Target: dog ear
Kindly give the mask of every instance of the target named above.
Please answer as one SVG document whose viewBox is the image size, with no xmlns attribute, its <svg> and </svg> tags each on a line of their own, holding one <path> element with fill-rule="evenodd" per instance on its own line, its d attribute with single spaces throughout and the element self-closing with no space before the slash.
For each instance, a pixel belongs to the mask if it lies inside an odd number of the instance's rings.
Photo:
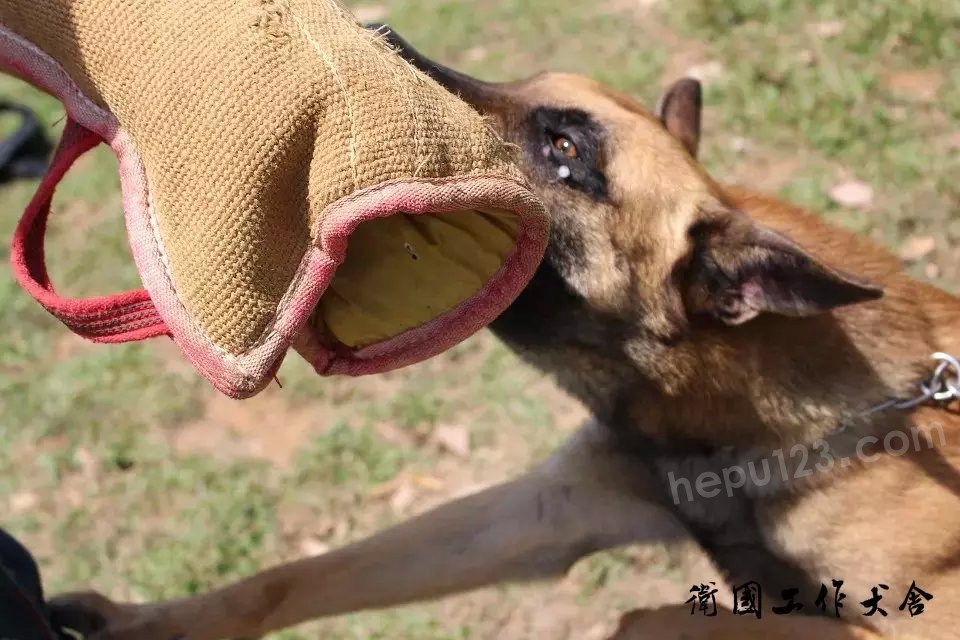
<svg viewBox="0 0 960 640">
<path fill-rule="evenodd" d="M 729 325 L 739 325 L 765 312 L 798 317 L 814 315 L 837 307 L 878 299 L 884 294 L 881 288 L 822 263 L 784 236 L 770 229 L 756 224 L 744 214 L 702 222 L 690 231 L 695 247 L 685 280 L 684 301 L 689 313 L 710 315 Z"/>
<path fill-rule="evenodd" d="M 680 141 L 693 157 L 697 157 L 701 131 L 702 89 L 699 81 L 691 78 L 684 78 L 674 83 L 661 97 L 655 110 L 657 115 L 671 134 Z"/>
</svg>

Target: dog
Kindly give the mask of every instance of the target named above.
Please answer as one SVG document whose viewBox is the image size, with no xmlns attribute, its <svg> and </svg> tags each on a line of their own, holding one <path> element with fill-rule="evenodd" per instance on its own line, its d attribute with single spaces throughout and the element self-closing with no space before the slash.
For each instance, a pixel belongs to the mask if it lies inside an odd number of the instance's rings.
<svg viewBox="0 0 960 640">
<path fill-rule="evenodd" d="M 802 615 L 748 618 L 727 613 L 712 620 L 690 615 L 692 606 L 627 615 L 617 633 L 619 639 L 698 637 L 735 638 L 960 638 L 949 603 L 960 594 L 960 422 L 956 410 L 958 364 L 948 356 L 960 352 L 960 299 L 904 275 L 898 259 L 878 246 L 772 197 L 716 183 L 697 160 L 702 101 L 699 83 L 684 79 L 669 88 L 653 113 L 630 98 L 583 77 L 551 73 L 504 85 L 481 82 L 426 59 L 395 34 L 386 33 L 401 55 L 482 112 L 518 153 L 527 177 L 548 207 L 552 226 L 548 254 L 527 289 L 491 327 L 502 340 L 588 406 L 594 418 L 542 464 L 516 479 L 449 503 L 340 550 L 277 567 L 196 597 L 149 604 L 115 604 L 96 594 L 65 596 L 54 604 L 58 614 L 90 624 L 94 640 L 255 637 L 314 618 L 408 603 L 500 583 L 559 577 L 587 554 L 622 545 L 695 540 L 731 582 L 764 593 L 767 602 L 804 601 Z"/>
</svg>

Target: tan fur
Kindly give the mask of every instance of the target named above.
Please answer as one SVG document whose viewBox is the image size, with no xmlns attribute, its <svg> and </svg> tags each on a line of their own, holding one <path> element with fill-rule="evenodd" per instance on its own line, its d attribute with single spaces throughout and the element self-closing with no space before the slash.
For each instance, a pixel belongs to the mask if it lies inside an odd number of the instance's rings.
<svg viewBox="0 0 960 640">
<path fill-rule="evenodd" d="M 96 640 L 185 636 L 200 640 L 264 634 L 314 617 L 394 605 L 502 582 L 559 576 L 576 560 L 596 550 L 631 543 L 690 539 L 691 528 L 730 577 L 761 569 L 771 584 L 787 584 L 798 575 L 816 585 L 841 577 L 848 595 L 845 621 L 774 617 L 761 625 L 731 616 L 704 622 L 681 610 L 639 613 L 626 617 L 616 638 L 809 638 L 865 640 L 881 632 L 895 637 L 960 638 L 952 604 L 960 595 L 960 424 L 956 411 L 936 407 L 857 418 L 861 412 L 891 397 L 909 397 L 932 370 L 931 352 L 960 353 L 960 300 L 905 276 L 897 259 L 882 248 L 773 198 L 715 184 L 694 157 L 700 120 L 690 121 L 700 96 L 665 101 L 663 121 L 629 98 L 581 77 L 551 74 L 508 85 L 477 84 L 404 49 L 409 58 L 486 114 L 507 139 L 520 147 L 526 172 L 550 210 L 557 236 L 544 267 L 559 272 L 559 328 L 546 313 L 524 315 L 523 296 L 494 328 L 506 341 L 584 400 L 598 416 L 543 465 L 517 479 L 447 505 L 342 550 L 276 568 L 206 595 L 163 603 L 117 606 L 91 595 L 59 601 L 63 611 L 99 611 L 109 622 Z M 664 486 L 667 471 L 688 468 L 719 469 L 726 459 L 721 446 L 743 451 L 807 445 L 849 423 L 851 439 L 940 424 L 947 444 L 897 457 L 891 455 L 735 496 L 675 506 Z M 607 198 L 590 198 L 538 169 L 536 143 L 526 152 L 529 112 L 541 105 L 585 111 L 606 133 L 598 162 L 609 184 Z M 701 277 L 705 254 L 743 274 L 783 247 L 790 269 L 808 270 L 833 293 L 812 290 L 812 300 L 770 298 L 778 313 L 726 305 Z M 904 590 L 913 581 L 935 596 L 924 616 L 909 620 L 896 611 Z M 892 586 L 883 603 L 890 617 L 861 617 L 859 604 L 879 582 Z M 558 331 L 556 341 L 537 339 L 547 328 Z M 834 444 L 849 454 L 851 445 L 839 438 Z M 798 245 L 780 244 L 776 231 Z"/>
</svg>

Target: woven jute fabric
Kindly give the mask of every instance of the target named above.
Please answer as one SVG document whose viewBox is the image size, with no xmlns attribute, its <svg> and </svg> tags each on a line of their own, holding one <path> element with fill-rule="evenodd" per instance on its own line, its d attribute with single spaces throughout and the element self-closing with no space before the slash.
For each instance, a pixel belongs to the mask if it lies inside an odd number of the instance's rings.
<svg viewBox="0 0 960 640">
<path fill-rule="evenodd" d="M 524 183 L 503 144 L 473 110 L 397 57 L 376 34 L 362 29 L 347 11 L 331 0 L 1 0 L 0 24 L 37 46 L 63 68 L 86 98 L 114 115 L 141 159 L 149 188 L 149 206 L 176 296 L 206 338 L 227 355 L 244 355 L 268 332 L 309 248 L 315 244 L 327 209 L 347 196 L 383 183 L 410 178 L 424 180 L 474 176 L 497 176 Z"/>
</svg>

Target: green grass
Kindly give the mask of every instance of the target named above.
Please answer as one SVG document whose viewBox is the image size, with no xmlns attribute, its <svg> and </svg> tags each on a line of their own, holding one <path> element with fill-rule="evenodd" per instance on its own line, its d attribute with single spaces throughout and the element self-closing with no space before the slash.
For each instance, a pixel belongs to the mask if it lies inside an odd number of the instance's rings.
<svg viewBox="0 0 960 640">
<path fill-rule="evenodd" d="M 809 151 L 810 158 L 803 174 L 782 189 L 784 196 L 828 215 L 832 219 L 896 247 L 909 235 L 921 233 L 938 237 L 937 259 L 942 266 L 938 284 L 955 289 L 959 274 L 955 246 L 960 236 L 960 187 L 954 177 L 960 172 L 960 145 L 949 149 L 948 135 L 956 132 L 960 95 L 957 91 L 957 62 L 960 58 L 960 3 L 948 0 L 917 3 L 822 0 L 806 3 L 754 0 L 721 4 L 707 0 L 682 0 L 670 4 L 666 18 L 685 36 L 705 41 L 710 56 L 723 62 L 725 73 L 708 91 L 707 103 L 718 105 L 716 120 L 707 124 L 707 136 L 717 130 L 749 137 L 785 156 Z M 829 185 L 845 172 L 876 187 L 875 203 L 867 220 L 831 205 L 826 196 Z M 890 77 L 918 71 L 939 79 L 939 90 L 929 100 L 897 88 Z M 712 147 L 708 156 L 709 165 L 722 168 L 730 159 L 723 148 Z M 818 23 L 840 22 L 843 30 L 830 37 L 817 32 Z"/>
<path fill-rule="evenodd" d="M 390 446 L 377 437 L 369 427 L 357 428 L 340 422 L 327 433 L 315 439 L 313 443 L 302 451 L 296 466 L 295 478 L 302 484 L 311 482 L 336 487 L 348 487 L 361 490 L 394 478 L 403 469 L 405 456 L 403 451 Z"/>
<path fill-rule="evenodd" d="M 302 552 L 304 538 L 335 547 L 402 517 L 372 492 L 407 474 L 430 475 L 442 495 L 512 475 L 546 454 L 564 437 L 569 405 L 489 336 L 482 336 L 427 364 L 372 379 L 321 380 L 293 355 L 279 373 L 283 388 L 268 389 L 262 425 L 230 435 L 244 408 L 211 404 L 212 392 L 166 344 L 85 347 L 18 289 L 9 273 L 7 242 L 0 243 L 0 319 L 5 329 L 0 349 L 0 507 L 6 525 L 35 548 L 52 591 L 91 586 L 121 598 L 146 599 L 198 592 Z M 763 179 L 758 159 L 796 163 L 778 186 L 782 195 L 895 248 L 912 234 L 935 236 L 937 251 L 911 267 L 920 275 L 937 266 L 937 283 L 955 290 L 960 274 L 960 139 L 960 3 L 953 0 L 855 2 L 851 0 L 733 0 L 673 0 L 639 10 L 636 2 L 565 3 L 542 0 L 395 0 L 384 4 L 386 20 L 426 54 L 488 80 L 516 79 L 547 69 L 586 73 L 652 103 L 665 83 L 685 70 L 677 61 L 720 63 L 721 75 L 708 81 L 704 160 L 717 175 Z M 359 614 L 278 634 L 284 638 L 414 638 L 446 640 L 543 636 L 516 632 L 505 612 L 522 611 L 528 616 L 569 615 L 569 606 L 617 609 L 643 603 L 624 600 L 623 581 L 631 581 L 632 556 L 617 552 L 592 559 L 577 571 L 567 610 L 546 608 L 544 589 L 504 591 L 382 613 Z M 81 161 L 58 193 L 50 231 L 51 272 L 61 291 L 74 295 L 109 293 L 139 284 L 123 229 L 115 162 L 106 148 Z M 274 464 L 235 446 L 254 436 L 284 438 L 307 413 L 311 419 L 291 460 Z M 33 106 L 54 136 L 63 126 L 64 112 L 56 102 L 9 78 L 0 78 L 0 96 Z M 877 195 L 868 209 L 854 212 L 832 204 L 826 194 L 831 185 L 851 177 L 870 183 Z M 0 188 L 0 236 L 8 239 L 35 184 L 23 182 Z M 429 435 L 440 425 L 468 426 L 473 453 L 464 461 L 436 447 Z M 891 75 L 918 72 L 940 81 L 931 97 L 897 89 Z M 198 421 L 223 441 L 198 451 L 178 445 L 178 436 Z M 827 38 L 816 25 L 840 20 L 844 29 Z M 586 612 L 572 629 L 589 628 L 595 621 Z M 668 581 L 682 581 L 675 566 L 663 566 Z M 750 142 L 745 152 L 732 149 L 738 137 Z M 0 136 L 12 125 L 0 118 Z"/>
</svg>

